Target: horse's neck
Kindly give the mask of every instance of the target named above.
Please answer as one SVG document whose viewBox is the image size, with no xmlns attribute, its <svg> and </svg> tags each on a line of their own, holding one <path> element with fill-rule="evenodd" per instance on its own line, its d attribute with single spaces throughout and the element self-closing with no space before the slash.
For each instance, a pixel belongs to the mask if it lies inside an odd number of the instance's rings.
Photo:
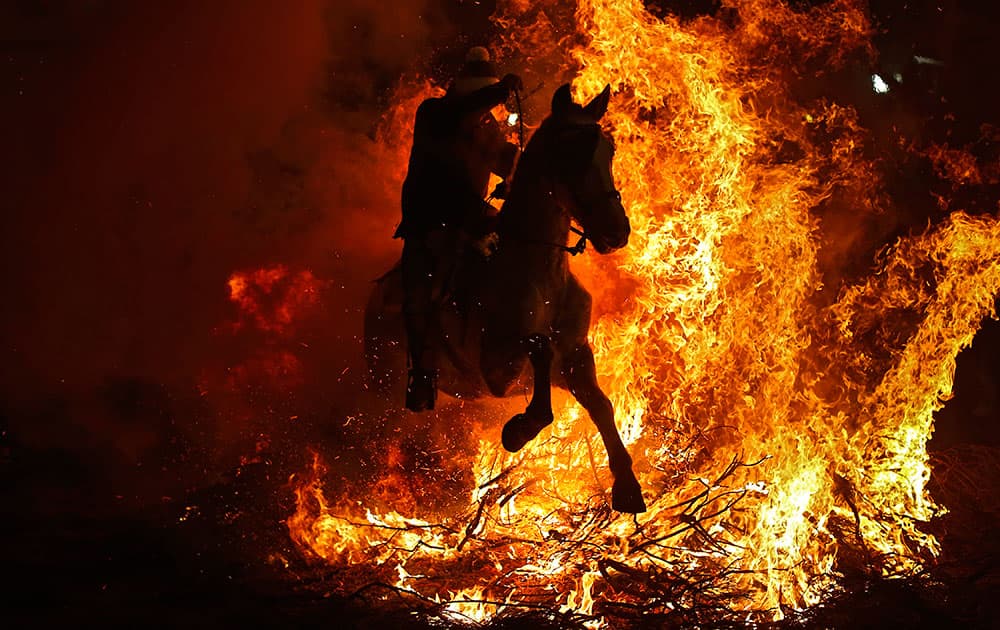
<svg viewBox="0 0 1000 630">
<path fill-rule="evenodd" d="M 569 217 L 559 206 L 543 176 L 527 175 L 519 179 L 515 178 L 510 194 L 503 207 L 500 233 L 501 243 L 505 240 L 528 256 L 549 259 L 565 259 L 565 252 L 559 248 L 566 243 L 570 225 Z"/>
</svg>

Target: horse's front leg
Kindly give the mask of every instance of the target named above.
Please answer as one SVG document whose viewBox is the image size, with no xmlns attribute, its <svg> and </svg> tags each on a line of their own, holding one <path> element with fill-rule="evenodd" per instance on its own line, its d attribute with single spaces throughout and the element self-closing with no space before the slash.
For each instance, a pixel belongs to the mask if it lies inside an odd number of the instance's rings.
<svg viewBox="0 0 1000 630">
<path fill-rule="evenodd" d="M 553 415 L 551 401 L 551 368 L 553 357 L 552 342 L 548 336 L 541 334 L 532 334 L 521 342 L 533 369 L 533 390 L 532 397 L 524 413 L 515 415 L 504 425 L 501 438 L 504 448 L 511 452 L 517 452 L 553 421 Z"/>
<path fill-rule="evenodd" d="M 632 461 L 621 439 L 615 423 L 613 407 L 610 401 L 601 389 L 597 380 L 596 369 L 593 353 L 588 343 L 584 343 L 563 355 L 563 375 L 570 391 L 586 410 L 600 433 L 609 457 L 609 464 L 614 480 L 612 488 L 612 508 L 618 511 L 628 513 L 638 513 L 647 511 L 639 483 L 632 469 Z"/>
</svg>

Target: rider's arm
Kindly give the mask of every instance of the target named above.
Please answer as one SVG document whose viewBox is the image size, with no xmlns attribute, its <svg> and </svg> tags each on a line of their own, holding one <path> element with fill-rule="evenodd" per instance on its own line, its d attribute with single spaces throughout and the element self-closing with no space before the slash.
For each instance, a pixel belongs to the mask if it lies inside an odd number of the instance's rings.
<svg viewBox="0 0 1000 630">
<path fill-rule="evenodd" d="M 453 97 L 450 103 L 454 113 L 459 116 L 480 112 L 484 113 L 505 102 L 510 95 L 510 86 L 503 81 L 481 88 L 465 95 Z"/>
<path fill-rule="evenodd" d="M 465 95 L 448 97 L 453 112 L 460 117 L 475 113 L 484 113 L 505 102 L 509 97 L 512 91 L 523 89 L 522 79 L 516 74 L 507 74 L 497 83 L 479 89 Z"/>
</svg>

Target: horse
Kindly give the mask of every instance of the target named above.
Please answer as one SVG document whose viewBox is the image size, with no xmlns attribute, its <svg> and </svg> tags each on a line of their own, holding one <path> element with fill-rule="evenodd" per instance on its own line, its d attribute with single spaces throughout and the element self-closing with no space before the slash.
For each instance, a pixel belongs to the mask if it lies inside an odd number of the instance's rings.
<svg viewBox="0 0 1000 630">
<path fill-rule="evenodd" d="M 549 115 L 531 137 L 518 164 L 497 224 L 498 247 L 490 258 L 463 262 L 468 278 L 452 283 L 458 285 L 440 311 L 436 337 L 440 389 L 458 398 L 507 397 L 530 365 L 533 377 L 532 396 L 524 412 L 513 416 L 503 427 L 501 441 L 505 449 L 516 453 L 553 421 L 551 386 L 567 389 L 586 410 L 599 431 L 608 454 L 612 480 L 612 509 L 628 514 L 646 511 L 640 486 L 632 469 L 632 460 L 617 431 L 612 404 L 598 383 L 594 355 L 588 341 L 592 296 L 569 269 L 569 254 L 581 250 L 587 240 L 600 255 L 626 247 L 631 228 L 612 174 L 613 145 L 598 123 L 608 109 L 610 86 L 584 106 L 573 102 L 568 83 L 555 90 Z M 384 391 L 396 393 L 405 381 L 405 336 L 402 315 L 402 275 L 398 264 L 376 282 L 365 311 L 365 352 L 371 380 Z M 566 247 L 571 228 L 582 236 L 576 247 Z M 583 230 L 572 228 L 574 220 Z"/>
</svg>

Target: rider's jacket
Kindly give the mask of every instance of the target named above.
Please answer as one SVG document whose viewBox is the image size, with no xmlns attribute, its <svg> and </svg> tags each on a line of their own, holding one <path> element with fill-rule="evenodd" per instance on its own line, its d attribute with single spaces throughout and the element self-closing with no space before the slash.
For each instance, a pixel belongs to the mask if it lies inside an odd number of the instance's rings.
<svg viewBox="0 0 1000 630">
<path fill-rule="evenodd" d="M 432 230 L 444 228 L 460 228 L 476 236 L 487 232 L 492 210 L 484 201 L 491 171 L 507 176 L 516 148 L 505 141 L 499 125 L 490 110 L 507 100 L 510 91 L 504 83 L 497 83 L 464 95 L 447 94 L 443 97 L 427 99 L 418 107 L 414 127 L 414 136 L 407 174 L 402 191 L 402 221 L 394 234 L 395 238 L 423 237 Z"/>
</svg>

